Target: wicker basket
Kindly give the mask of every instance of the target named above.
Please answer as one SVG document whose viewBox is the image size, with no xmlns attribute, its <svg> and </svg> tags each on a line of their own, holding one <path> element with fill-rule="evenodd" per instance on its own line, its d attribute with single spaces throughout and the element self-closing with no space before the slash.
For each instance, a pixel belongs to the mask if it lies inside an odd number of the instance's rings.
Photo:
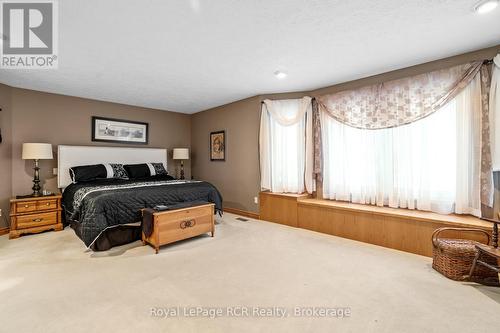
<svg viewBox="0 0 500 333">
<path fill-rule="evenodd" d="M 487 241 L 485 244 L 489 243 L 490 236 L 486 231 L 479 229 L 451 228 L 440 228 L 435 231 L 432 236 L 433 248 L 433 262 L 432 267 L 445 276 L 453 280 L 462 281 L 498 281 L 498 274 L 482 266 L 478 266 L 474 273 L 473 277 L 469 279 L 469 273 L 476 253 L 475 245 L 480 243 L 470 240 L 460 239 L 438 238 L 439 234 L 444 231 L 449 230 L 473 232 L 485 234 Z M 488 257 L 481 259 L 491 264 L 496 264 L 496 259 Z"/>
</svg>

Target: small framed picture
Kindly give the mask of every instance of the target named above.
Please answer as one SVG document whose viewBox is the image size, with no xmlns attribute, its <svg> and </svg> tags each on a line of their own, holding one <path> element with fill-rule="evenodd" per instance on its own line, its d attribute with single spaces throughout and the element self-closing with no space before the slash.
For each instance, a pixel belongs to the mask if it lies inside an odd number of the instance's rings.
<svg viewBox="0 0 500 333">
<path fill-rule="evenodd" d="M 218 131 L 216 132 L 211 132 L 210 135 L 210 160 L 213 161 L 225 161 L 226 142 L 225 141 L 225 131 Z"/>
<path fill-rule="evenodd" d="M 148 144 L 148 130 L 149 124 L 147 123 L 117 119 L 96 117 L 92 117 L 92 141 L 99 142 L 111 142 L 133 144 Z"/>
</svg>

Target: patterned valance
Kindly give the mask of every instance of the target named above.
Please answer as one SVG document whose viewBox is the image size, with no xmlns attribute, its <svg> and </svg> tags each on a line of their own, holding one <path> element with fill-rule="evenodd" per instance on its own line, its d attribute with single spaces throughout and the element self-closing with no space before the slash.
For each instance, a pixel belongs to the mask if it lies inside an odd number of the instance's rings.
<svg viewBox="0 0 500 333">
<path fill-rule="evenodd" d="M 482 65 L 482 61 L 478 61 L 401 79 L 389 81 L 352 90 L 317 97 L 319 107 L 338 121 L 350 126 L 362 129 L 378 129 L 394 127 L 408 124 L 425 117 L 438 110 L 460 93 L 471 81 L 480 70 Z"/>
<path fill-rule="evenodd" d="M 317 179 L 322 179 L 321 128 L 319 120 L 319 113 L 324 112 L 338 121 L 349 126 L 362 129 L 373 130 L 402 126 L 424 118 L 437 111 L 454 98 L 478 75 L 480 75 L 481 89 L 481 109 L 479 110 L 481 122 L 480 136 L 477 141 L 481 148 L 480 165 L 480 176 L 481 180 L 480 189 L 481 202 L 485 205 L 491 207 L 493 203 L 492 157 L 490 143 L 490 99 L 491 65 L 483 65 L 483 61 L 476 61 L 449 68 L 360 88 L 317 97 L 317 107 L 313 102 L 314 144 L 314 172 Z"/>
</svg>

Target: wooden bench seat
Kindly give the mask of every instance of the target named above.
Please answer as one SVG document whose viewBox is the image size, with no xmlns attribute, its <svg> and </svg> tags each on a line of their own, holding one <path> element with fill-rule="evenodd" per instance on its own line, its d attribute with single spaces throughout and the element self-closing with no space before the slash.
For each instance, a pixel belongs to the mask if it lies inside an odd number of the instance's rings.
<svg viewBox="0 0 500 333">
<path fill-rule="evenodd" d="M 491 224 L 469 215 L 443 215 L 430 212 L 365 205 L 343 202 L 310 198 L 308 195 L 275 194 L 261 192 L 261 219 L 364 242 L 404 251 L 431 257 L 432 253 L 432 233 L 439 228 L 449 226 L 469 228 L 479 228 L 491 233 L 492 228 Z M 457 231 L 451 231 L 446 234 L 447 237 L 478 240 L 476 235 L 471 235 Z M 279 205 L 280 201 L 287 203 Z"/>
</svg>

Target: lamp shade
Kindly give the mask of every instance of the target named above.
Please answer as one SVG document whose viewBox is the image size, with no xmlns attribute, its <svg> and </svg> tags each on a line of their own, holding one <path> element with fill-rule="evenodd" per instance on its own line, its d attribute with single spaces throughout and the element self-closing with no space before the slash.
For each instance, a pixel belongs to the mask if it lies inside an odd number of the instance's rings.
<svg viewBox="0 0 500 333">
<path fill-rule="evenodd" d="M 173 159 L 176 160 L 188 160 L 189 158 L 189 149 L 187 148 L 174 148 L 173 151 Z"/>
<path fill-rule="evenodd" d="M 23 143 L 22 150 L 22 159 L 53 159 L 52 145 L 47 143 Z"/>
</svg>

